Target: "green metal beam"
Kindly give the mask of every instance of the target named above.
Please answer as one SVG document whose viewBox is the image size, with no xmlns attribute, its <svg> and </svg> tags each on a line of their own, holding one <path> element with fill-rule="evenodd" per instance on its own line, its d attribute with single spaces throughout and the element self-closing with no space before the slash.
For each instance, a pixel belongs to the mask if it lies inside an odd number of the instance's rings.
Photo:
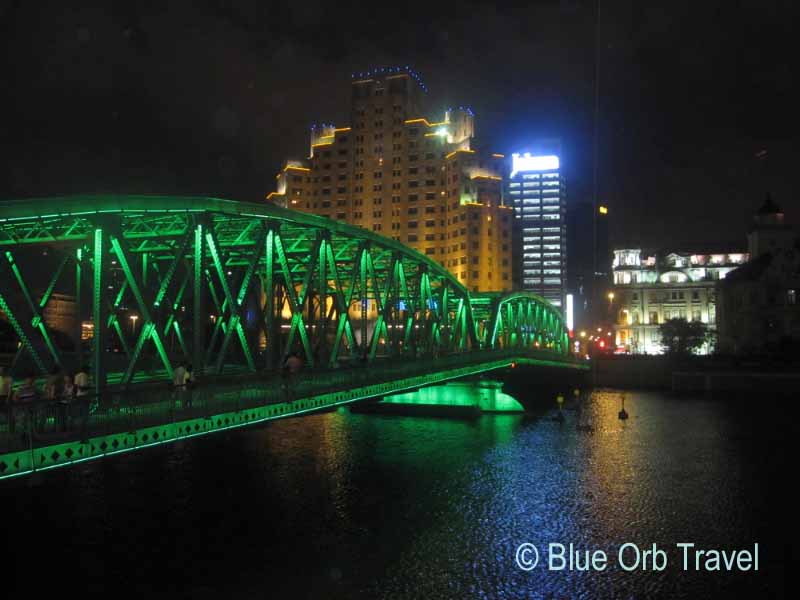
<svg viewBox="0 0 800 600">
<path fill-rule="evenodd" d="M 255 371 L 256 367 L 244 330 L 241 324 L 241 315 L 242 305 L 250 285 L 250 282 L 258 264 L 268 232 L 266 228 L 262 227 L 256 244 L 253 248 L 249 263 L 243 275 L 239 291 L 235 300 L 228 296 L 228 306 L 230 314 L 222 344 L 217 359 L 216 372 L 221 374 L 231 337 L 235 331 L 238 336 L 250 371 Z M 214 263 L 221 279 L 227 277 L 215 258 Z M 212 258 L 216 255 L 212 250 Z M 228 289 L 225 284 L 222 289 Z"/>
<path fill-rule="evenodd" d="M 64 257 L 59 266 L 50 278 L 46 290 L 39 303 L 35 303 L 19 267 L 15 261 L 11 251 L 6 251 L 5 255 L 9 265 L 31 313 L 31 326 L 37 330 L 54 364 L 59 367 L 63 367 L 60 355 L 49 334 L 42 317 L 42 312 L 50 298 L 54 288 L 69 257 Z"/>
<path fill-rule="evenodd" d="M 0 205 L 0 245 L 16 255 L 42 244 L 63 246 L 70 260 L 76 260 L 76 273 L 88 271 L 77 264 L 81 252 L 97 264 L 90 277 L 94 295 L 92 315 L 97 340 L 92 361 L 102 380 L 107 331 L 115 330 L 130 361 L 124 378 L 132 381 L 136 361 L 146 340 L 152 340 L 168 372 L 175 355 L 188 356 L 184 328 L 192 324 L 192 358 L 199 372 L 210 363 L 219 372 L 230 363 L 241 362 L 252 368 L 274 368 L 280 356 L 301 346 L 310 366 L 321 353 L 332 367 L 343 351 L 372 360 L 381 355 L 413 357 L 512 346 L 523 348 L 537 347 L 568 355 L 569 343 L 560 313 L 542 298 L 528 293 L 470 293 L 442 265 L 395 241 L 360 228 L 267 205 L 214 199 L 100 195 L 13 202 Z M 12 278 L 21 283 L 21 305 L 32 307 L 34 328 L 19 338 L 24 349 L 34 348 L 45 368 L 49 354 L 58 357 L 55 345 L 47 343 L 47 329 L 42 330 L 41 312 L 60 283 L 56 272 L 37 303 L 25 285 L 35 281 L 20 268 Z M 135 347 L 131 350 L 118 320 L 128 291 L 140 308 L 144 321 Z M 252 329 L 242 321 L 245 299 L 259 293 L 258 323 Z M 217 316 L 209 344 L 206 339 L 209 316 L 205 303 L 210 294 Z M 104 255 L 112 245 L 122 264 L 123 282 Z M 191 315 L 183 310 L 184 299 L 191 279 Z M 228 353 L 231 337 L 237 337 L 243 353 Z M 27 309 L 14 314 L 20 327 L 27 327 Z M 266 339 L 265 358 L 256 366 L 254 356 Z M 261 285 L 254 289 L 251 278 L 258 272 Z M 10 308 L 8 291 L 0 288 Z M 176 274 L 186 264 L 185 276 Z M 80 302 L 80 280 L 75 297 Z"/>
<path fill-rule="evenodd" d="M 106 383 L 106 348 L 107 314 L 105 294 L 108 275 L 107 235 L 102 227 L 96 226 L 93 233 L 92 256 L 92 317 L 93 327 L 92 350 L 92 365 L 93 383 L 95 396 L 100 398 L 104 391 Z"/>
<path fill-rule="evenodd" d="M 150 310 L 150 299 L 144 296 L 143 282 L 140 282 L 130 264 L 126 244 L 119 235 L 111 235 L 111 244 L 125 275 L 127 282 L 141 312 L 143 324 L 135 347 L 131 354 L 128 366 L 123 376 L 122 383 L 127 385 L 131 380 L 135 372 L 137 362 L 141 354 L 142 349 L 147 340 L 151 340 L 155 346 L 164 367 L 168 375 L 172 377 L 172 367 L 161 337 L 159 330 Z M 162 291 L 168 282 L 163 282 L 161 287 Z"/>
</svg>

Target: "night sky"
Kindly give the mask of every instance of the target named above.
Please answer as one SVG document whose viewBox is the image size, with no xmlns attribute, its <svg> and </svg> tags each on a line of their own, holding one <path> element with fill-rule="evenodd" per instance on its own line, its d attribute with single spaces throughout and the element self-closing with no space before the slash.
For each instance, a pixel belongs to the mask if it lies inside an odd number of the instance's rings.
<svg viewBox="0 0 800 600">
<path fill-rule="evenodd" d="M 309 123 L 320 121 L 348 125 L 350 73 L 376 66 L 409 65 L 422 75 L 429 89 L 430 117 L 440 117 L 447 106 L 468 105 L 475 110 L 479 137 L 494 151 L 511 154 L 538 137 L 561 137 L 570 201 L 592 199 L 593 88 L 596 4 L 577 0 L 526 2 L 513 7 L 491 2 L 428 4 L 301 1 L 277 4 L 257 1 L 96 2 L 98 8 L 29 1 L 0 2 L 3 91 L 0 179 L 0 199 L 87 192 L 202 194 L 257 201 L 271 190 L 282 159 L 307 153 Z M 798 221 L 798 98 L 792 80 L 798 70 L 792 41 L 795 18 L 789 1 L 676 1 L 657 3 L 609 0 L 602 3 L 600 23 L 600 201 L 611 205 L 613 242 L 654 245 L 743 240 L 749 221 L 768 189 L 793 222 Z"/>
</svg>

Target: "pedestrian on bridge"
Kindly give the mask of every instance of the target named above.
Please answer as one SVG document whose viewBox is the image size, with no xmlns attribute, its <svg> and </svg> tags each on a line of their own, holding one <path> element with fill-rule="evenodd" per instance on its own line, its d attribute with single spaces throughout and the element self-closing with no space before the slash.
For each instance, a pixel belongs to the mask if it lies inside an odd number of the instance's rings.
<svg viewBox="0 0 800 600">
<path fill-rule="evenodd" d="M 302 359 L 297 352 L 293 352 L 287 359 L 286 363 L 289 369 L 290 373 L 294 375 L 299 373 L 302 368 L 304 364 Z"/>
<path fill-rule="evenodd" d="M 23 404 L 30 404 L 39 398 L 39 389 L 36 387 L 35 374 L 27 374 L 22 383 L 18 388 L 15 395 L 15 402 Z"/>
<path fill-rule="evenodd" d="M 15 405 L 15 419 L 21 416 L 24 424 L 24 431 L 23 435 L 26 439 L 33 434 L 35 426 L 36 416 L 36 403 L 40 397 L 39 391 L 36 386 L 35 375 L 31 373 L 27 375 L 17 390 L 14 397 Z"/>
<path fill-rule="evenodd" d="M 90 390 L 89 367 L 85 365 L 79 369 L 74 378 L 74 382 L 75 394 L 77 398 L 84 398 L 88 397 Z"/>
<path fill-rule="evenodd" d="M 188 364 L 185 369 L 184 378 L 184 388 L 186 400 L 186 406 L 191 408 L 193 397 L 193 390 L 195 386 L 195 378 L 192 365 Z"/>
<path fill-rule="evenodd" d="M 186 389 L 186 369 L 183 362 L 180 362 L 177 367 L 173 371 L 173 390 L 175 403 L 179 405 Z"/>
<path fill-rule="evenodd" d="M 13 397 L 13 379 L 5 367 L 0 367 L 0 405 L 5 409 L 9 433 L 14 433 Z"/>
<path fill-rule="evenodd" d="M 296 352 L 291 352 L 286 358 L 281 371 L 285 396 L 287 402 L 293 400 L 293 391 L 300 372 L 303 367 L 303 361 Z"/>
<path fill-rule="evenodd" d="M 90 377 L 89 379 L 89 367 L 84 364 L 79 370 L 74 379 L 75 396 L 77 411 L 77 416 L 81 423 L 81 442 L 86 443 L 89 412 Z"/>
<path fill-rule="evenodd" d="M 60 395 L 61 377 L 59 366 L 54 366 L 51 370 L 45 381 L 44 390 L 44 399 L 47 400 L 47 404 L 40 407 L 38 414 L 39 421 L 38 425 L 43 428 L 47 420 L 47 414 L 53 413 L 57 427 L 60 427 L 65 420 L 63 413 L 63 407 L 57 403 Z"/>
<path fill-rule="evenodd" d="M 55 401 L 59 394 L 59 389 L 61 377 L 59 367 L 53 367 L 46 379 L 44 389 L 44 397 L 50 401 Z"/>
<path fill-rule="evenodd" d="M 6 367 L 0 366 L 0 402 L 7 403 L 12 397 L 13 383 L 13 379 L 7 370 Z"/>
<path fill-rule="evenodd" d="M 75 386 L 71 374 L 66 372 L 63 374 L 60 392 L 59 403 L 60 409 L 62 410 L 64 419 L 62 425 L 64 430 L 67 430 L 71 428 L 72 413 L 71 413 L 75 395 Z"/>
</svg>

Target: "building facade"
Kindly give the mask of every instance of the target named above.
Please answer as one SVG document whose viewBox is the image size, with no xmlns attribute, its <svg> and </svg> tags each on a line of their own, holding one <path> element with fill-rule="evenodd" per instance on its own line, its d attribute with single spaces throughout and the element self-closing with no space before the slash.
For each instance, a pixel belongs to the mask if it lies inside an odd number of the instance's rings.
<svg viewBox="0 0 800 600">
<path fill-rule="evenodd" d="M 658 326 L 673 317 L 706 323 L 711 331 L 715 331 L 717 319 L 716 284 L 732 271 L 747 262 L 749 255 L 742 251 L 707 253 L 672 252 L 664 253 L 645 253 L 640 249 L 615 249 L 612 267 L 614 288 L 607 298 L 610 311 L 615 321 L 614 327 L 617 351 L 635 354 L 660 354 L 662 350 Z M 713 342 L 700 349 L 701 354 L 713 351 Z"/>
<path fill-rule="evenodd" d="M 512 283 L 512 208 L 503 204 L 502 172 L 504 155 L 483 151 L 475 142 L 473 112 L 468 108 L 449 109 L 436 121 L 425 117 L 425 88 L 418 75 L 409 69 L 393 68 L 355 74 L 352 81 L 351 124 L 345 128 L 327 124 L 312 126 L 308 159 L 287 161 L 277 176 L 277 190 L 266 199 L 289 208 L 353 224 L 398 240 L 442 264 L 470 291 L 503 291 L 511 289 Z"/>
<path fill-rule="evenodd" d="M 754 226 L 748 234 L 748 247 L 753 260 L 719 283 L 717 292 L 719 300 L 718 339 L 718 351 L 727 354 L 757 354 L 774 353 L 800 355 L 800 304 L 797 299 L 800 292 L 800 237 L 797 231 L 785 223 L 783 211 L 768 197 L 756 215 Z"/>
<path fill-rule="evenodd" d="M 507 201 L 514 206 L 516 234 L 515 241 L 515 266 L 520 289 L 537 293 L 559 307 L 565 307 L 567 291 L 567 237 L 565 185 L 560 170 L 560 157 L 556 154 L 533 155 L 526 153 L 512 155 L 511 171 L 507 183 Z"/>
</svg>

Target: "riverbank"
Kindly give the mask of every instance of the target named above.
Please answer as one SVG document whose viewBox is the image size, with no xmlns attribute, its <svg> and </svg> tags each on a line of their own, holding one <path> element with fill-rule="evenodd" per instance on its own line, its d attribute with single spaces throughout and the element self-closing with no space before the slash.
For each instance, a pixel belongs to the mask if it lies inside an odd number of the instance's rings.
<svg viewBox="0 0 800 600">
<path fill-rule="evenodd" d="M 614 356 L 597 359 L 594 369 L 595 385 L 602 387 L 612 387 L 634 389 L 666 390 L 679 393 L 750 393 L 757 391 L 782 395 L 796 392 L 800 387 L 800 365 L 726 359 L 711 357 L 693 357 L 678 359 L 665 356 Z"/>
</svg>

